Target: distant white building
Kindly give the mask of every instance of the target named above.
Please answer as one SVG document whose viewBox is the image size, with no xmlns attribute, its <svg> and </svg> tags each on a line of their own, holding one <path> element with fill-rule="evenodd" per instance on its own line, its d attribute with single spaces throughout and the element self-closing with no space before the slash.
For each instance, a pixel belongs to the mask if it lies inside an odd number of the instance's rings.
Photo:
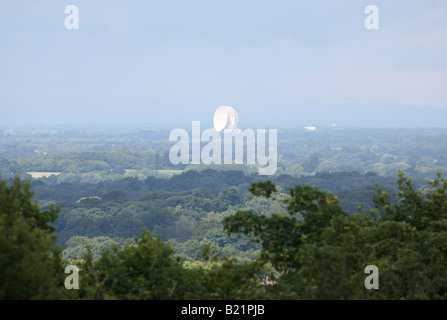
<svg viewBox="0 0 447 320">
<path fill-rule="evenodd" d="M 311 125 L 305 127 L 304 128 L 306 132 L 315 131 L 316 129 L 316 127 Z"/>
</svg>

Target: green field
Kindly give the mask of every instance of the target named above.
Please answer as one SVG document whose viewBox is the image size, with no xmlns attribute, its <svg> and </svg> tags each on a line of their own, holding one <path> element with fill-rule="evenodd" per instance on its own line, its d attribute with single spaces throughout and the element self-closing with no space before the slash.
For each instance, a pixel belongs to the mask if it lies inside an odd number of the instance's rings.
<svg viewBox="0 0 447 320">
<path fill-rule="evenodd" d="M 48 177 L 53 175 L 57 176 L 61 174 L 63 172 L 27 172 L 27 174 L 29 174 L 34 178 L 38 179 L 39 178 Z"/>
<path fill-rule="evenodd" d="M 152 170 L 146 169 L 142 170 L 132 169 L 125 169 L 125 173 L 124 176 L 134 176 L 138 177 L 140 173 L 141 174 L 147 177 L 148 176 L 162 177 L 169 178 L 175 175 L 180 174 L 185 171 L 183 170 Z"/>
</svg>

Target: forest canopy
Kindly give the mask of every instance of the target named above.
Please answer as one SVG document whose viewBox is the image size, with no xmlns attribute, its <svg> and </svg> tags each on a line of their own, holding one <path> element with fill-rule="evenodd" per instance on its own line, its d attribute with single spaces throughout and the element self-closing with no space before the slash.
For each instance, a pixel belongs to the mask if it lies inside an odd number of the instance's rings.
<svg viewBox="0 0 447 320">
<path fill-rule="evenodd" d="M 241 234 L 260 250 L 258 255 L 245 261 L 226 256 L 213 243 L 202 241 L 202 259 L 185 263 L 170 243 L 147 230 L 140 230 L 140 236 L 127 243 L 111 242 L 111 246 L 94 255 L 88 245 L 82 259 L 65 260 L 55 245 L 56 234 L 52 223 L 56 221 L 58 208 L 52 207 L 43 211 L 32 200 L 31 185 L 16 178 L 11 184 L 2 179 L 0 186 L 0 242 L 3 249 L 0 255 L 1 275 L 0 297 L 4 299 L 46 299 L 50 298 L 83 299 L 441 299 L 447 298 L 447 281 L 444 272 L 447 266 L 447 181 L 439 176 L 428 183 L 424 189 L 416 189 L 411 179 L 400 172 L 397 183 L 398 193 L 396 198 L 391 198 L 387 192 L 377 187 L 372 208 L 349 214 L 341 206 L 336 196 L 306 184 L 297 185 L 284 192 L 270 181 L 253 183 L 248 190 L 253 199 L 273 201 L 269 212 L 257 212 L 248 208 L 225 214 L 213 223 L 222 224 L 223 231 L 229 238 Z M 63 287 L 63 267 L 68 264 L 77 264 L 80 270 L 80 290 L 68 290 Z M 380 290 L 365 289 L 365 268 L 368 264 L 376 266 L 380 273 Z M 218 196 L 230 205 L 234 190 Z M 265 286 L 260 281 L 267 275 L 274 280 L 275 285 Z M 69 240 L 78 245 L 84 245 L 85 238 L 80 237 Z M 201 194 L 203 199 L 211 195 Z"/>
</svg>

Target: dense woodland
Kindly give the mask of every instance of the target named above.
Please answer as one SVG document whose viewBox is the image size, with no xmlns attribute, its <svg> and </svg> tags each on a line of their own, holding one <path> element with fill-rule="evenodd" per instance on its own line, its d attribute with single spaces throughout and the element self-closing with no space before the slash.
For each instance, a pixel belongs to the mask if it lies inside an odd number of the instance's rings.
<svg viewBox="0 0 447 320">
<path fill-rule="evenodd" d="M 315 132 L 292 129 L 278 130 L 278 170 L 274 176 L 259 176 L 255 167 L 240 165 L 193 165 L 174 166 L 169 161 L 168 130 L 148 128 L 112 130 L 91 128 L 75 129 L 2 130 L 0 140 L 0 169 L 1 175 L 0 206 L 0 269 L 5 270 L 0 277 L 0 299 L 19 298 L 116 299 L 335 299 L 447 299 L 447 190 L 447 183 L 438 172 L 447 172 L 447 131 L 443 129 L 350 129 L 324 128 Z M 65 290 L 63 267 L 68 264 L 74 264 L 82 268 L 80 290 Z M 376 264 L 380 270 L 381 290 L 367 291 L 363 285 L 365 265 Z M 276 286 L 263 286 L 258 283 L 267 275 L 276 280 Z"/>
</svg>

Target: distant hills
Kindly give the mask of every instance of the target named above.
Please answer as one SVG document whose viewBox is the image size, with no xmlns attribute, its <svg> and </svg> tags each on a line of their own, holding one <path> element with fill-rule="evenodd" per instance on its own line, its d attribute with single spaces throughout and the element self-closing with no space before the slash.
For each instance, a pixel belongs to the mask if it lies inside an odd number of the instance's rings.
<svg viewBox="0 0 447 320">
<path fill-rule="evenodd" d="M 286 126 L 301 127 L 312 125 L 318 127 L 326 127 L 334 124 L 338 127 L 374 128 L 389 127 L 442 127 L 447 128 L 447 104 L 445 108 L 421 107 L 405 105 L 364 103 L 355 104 L 351 103 L 344 104 L 340 103 L 296 103 L 294 104 L 268 105 L 232 105 L 238 113 L 239 123 L 238 127 L 242 129 L 251 128 L 278 128 Z M 121 131 L 132 131 L 138 128 L 142 130 L 170 130 L 174 128 L 180 128 L 191 129 L 191 121 L 200 121 L 202 129 L 213 127 L 213 115 L 217 104 L 202 108 L 192 105 L 185 106 L 185 109 L 190 111 L 180 114 L 173 113 L 169 119 L 162 116 L 154 118 L 147 118 L 143 116 L 134 122 L 91 122 L 73 122 L 46 124 L 24 124 L 20 125 L 0 124 L 0 131 L 12 133 L 11 129 L 26 129 L 46 131 L 51 129 L 58 132 L 63 131 L 89 131 L 106 130 L 119 127 Z M 158 106 L 148 106 L 148 109 L 156 109 Z"/>
<path fill-rule="evenodd" d="M 333 125 L 345 127 L 447 127 L 447 105 L 445 109 L 391 104 L 317 104 L 303 104 L 276 106 L 271 108 L 262 108 L 255 113 L 236 109 L 239 114 L 240 124 L 247 123 L 253 124 L 257 123 L 259 128 L 259 123 L 274 125 L 300 125 L 331 126 Z"/>
</svg>

